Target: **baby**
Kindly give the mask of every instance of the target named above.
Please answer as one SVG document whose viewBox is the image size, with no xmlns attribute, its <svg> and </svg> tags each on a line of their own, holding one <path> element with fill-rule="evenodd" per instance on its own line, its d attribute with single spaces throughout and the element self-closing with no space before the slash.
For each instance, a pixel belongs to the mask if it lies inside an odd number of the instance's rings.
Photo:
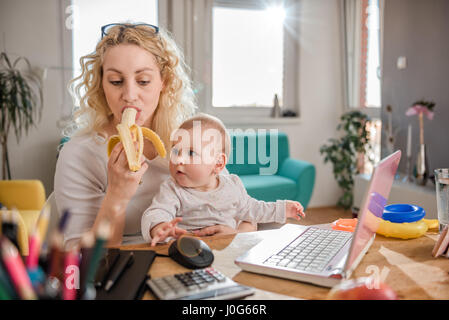
<svg viewBox="0 0 449 320">
<path fill-rule="evenodd" d="M 299 219 L 305 217 L 303 207 L 299 202 L 287 200 L 279 200 L 275 202 L 266 202 L 257 200 L 249 196 L 238 175 L 222 173 L 228 160 L 230 145 L 230 138 L 223 123 L 218 119 L 212 116 L 204 114 L 199 114 L 185 121 L 172 136 L 174 145 L 171 151 L 169 168 L 171 176 L 161 185 L 159 193 L 154 197 L 151 205 L 143 214 L 141 224 L 143 238 L 153 246 L 160 242 L 166 241 L 170 237 L 177 237 L 188 232 L 214 225 L 226 225 L 236 230 L 239 221 L 249 221 L 255 223 L 265 223 L 270 222 L 285 223 L 287 218 Z"/>
</svg>

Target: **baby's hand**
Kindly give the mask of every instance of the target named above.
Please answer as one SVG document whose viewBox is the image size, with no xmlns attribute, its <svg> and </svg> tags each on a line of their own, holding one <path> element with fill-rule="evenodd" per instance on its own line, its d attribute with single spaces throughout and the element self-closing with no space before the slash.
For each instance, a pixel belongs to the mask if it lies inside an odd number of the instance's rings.
<svg viewBox="0 0 449 320">
<path fill-rule="evenodd" d="M 176 224 L 182 220 L 182 218 L 178 217 L 169 222 L 164 222 L 157 225 L 151 230 L 152 239 L 151 246 L 155 246 L 158 242 L 163 241 L 167 238 L 171 236 L 176 238 L 186 233 L 187 233 L 187 231 L 183 229 L 176 226 Z"/>
<path fill-rule="evenodd" d="M 302 205 L 299 202 L 287 200 L 286 203 L 286 217 L 288 218 L 292 218 L 299 221 L 301 219 L 300 217 L 304 218 L 305 216 L 304 209 Z"/>
</svg>

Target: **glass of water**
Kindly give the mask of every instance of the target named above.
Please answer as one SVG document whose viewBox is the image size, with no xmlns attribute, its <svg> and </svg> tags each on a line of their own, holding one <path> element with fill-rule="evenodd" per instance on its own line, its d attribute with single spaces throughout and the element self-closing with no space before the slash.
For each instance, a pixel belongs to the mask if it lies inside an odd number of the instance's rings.
<svg viewBox="0 0 449 320">
<path fill-rule="evenodd" d="M 436 191 L 437 204 L 439 225 L 439 231 L 441 232 L 449 223 L 449 169 L 445 168 L 446 169 L 438 169 L 434 170 L 435 175 Z"/>
</svg>

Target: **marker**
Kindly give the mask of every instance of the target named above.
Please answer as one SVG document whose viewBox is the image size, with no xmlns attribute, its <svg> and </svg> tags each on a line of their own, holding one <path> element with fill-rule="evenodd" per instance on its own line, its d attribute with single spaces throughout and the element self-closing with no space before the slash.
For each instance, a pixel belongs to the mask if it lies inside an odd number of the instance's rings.
<svg viewBox="0 0 449 320">
<path fill-rule="evenodd" d="M 41 241 L 38 229 L 35 229 L 33 233 L 29 238 L 29 254 L 26 259 L 26 264 L 28 269 L 33 269 L 37 268 L 39 259 L 40 248 L 41 246 Z"/>
<path fill-rule="evenodd" d="M 0 259 L 0 285 L 1 289 L 0 290 L 2 290 L 4 299 L 8 300 L 10 299 L 14 299 L 18 296 L 17 295 L 14 288 L 12 283 L 11 282 L 8 274 Z"/>
<path fill-rule="evenodd" d="M 79 266 L 79 255 L 78 251 L 76 247 L 66 252 L 64 263 L 64 273 L 63 296 L 63 300 L 75 300 L 77 295 L 76 286 L 79 281 L 79 273 L 75 272 L 77 271 Z"/>
<path fill-rule="evenodd" d="M 100 261 L 103 255 L 104 247 L 111 234 L 111 223 L 107 220 L 102 220 L 99 224 L 96 233 L 95 245 L 94 246 L 89 253 L 88 261 L 84 261 L 84 255 L 83 258 L 83 273 L 81 278 L 82 280 L 80 294 L 80 298 L 84 300 L 91 300 L 95 299 L 96 294 L 96 290 L 94 285 L 95 277 Z M 85 241 L 91 239 L 87 238 L 84 238 Z M 85 269 L 87 264 L 87 270 Z"/>
<path fill-rule="evenodd" d="M 64 248 L 64 238 L 63 233 L 67 224 L 68 220 L 70 216 L 70 212 L 67 210 L 65 210 L 59 222 L 57 230 L 56 229 L 52 235 L 51 242 L 51 247 L 48 259 L 49 263 L 49 267 L 48 271 L 50 276 L 57 277 L 60 281 L 64 280 L 61 269 L 62 267 L 62 260 Z"/>
<path fill-rule="evenodd" d="M 84 233 L 80 241 L 80 249 L 81 257 L 79 265 L 80 265 L 80 289 L 77 294 L 79 294 L 78 299 L 81 299 L 83 295 L 86 288 L 86 284 L 87 272 L 89 266 L 89 262 L 93 251 L 92 247 L 93 247 L 95 241 L 95 237 L 92 231 L 87 231 L 89 232 Z"/>
<path fill-rule="evenodd" d="M 102 220 L 99 224 L 96 234 L 96 241 L 93 250 L 91 258 L 89 262 L 89 266 L 87 272 L 87 276 L 86 280 L 88 284 L 93 284 L 95 279 L 95 275 L 98 268 L 99 263 L 102 257 L 104 251 L 104 247 L 111 234 L 111 226 L 108 220 Z"/>
<path fill-rule="evenodd" d="M 21 299 L 30 300 L 36 300 L 37 297 L 33 290 L 31 282 L 21 258 L 16 247 L 15 247 L 7 237 L 3 237 L 1 244 L 3 262 L 8 272 L 16 290 L 18 294 Z"/>
<path fill-rule="evenodd" d="M 134 256 L 133 252 L 130 252 L 125 259 L 122 260 L 112 272 L 112 273 L 107 282 L 105 286 L 105 291 L 109 291 L 128 267 L 134 262 Z"/>
</svg>

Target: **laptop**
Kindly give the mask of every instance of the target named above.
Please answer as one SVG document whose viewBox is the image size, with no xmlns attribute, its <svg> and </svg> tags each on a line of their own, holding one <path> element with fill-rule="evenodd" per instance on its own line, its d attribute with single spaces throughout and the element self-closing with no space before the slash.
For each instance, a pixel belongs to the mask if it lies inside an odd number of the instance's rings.
<svg viewBox="0 0 449 320">
<path fill-rule="evenodd" d="M 278 230 L 274 236 L 264 240 L 236 259 L 234 263 L 246 271 L 305 282 L 327 287 L 331 287 L 343 280 L 349 278 L 374 240 L 379 221 L 382 216 L 399 163 L 402 151 L 397 151 L 383 159 L 374 169 L 359 212 L 357 226 L 354 232 L 340 231 L 318 226 L 303 226 L 295 224 L 286 224 Z"/>
</svg>

